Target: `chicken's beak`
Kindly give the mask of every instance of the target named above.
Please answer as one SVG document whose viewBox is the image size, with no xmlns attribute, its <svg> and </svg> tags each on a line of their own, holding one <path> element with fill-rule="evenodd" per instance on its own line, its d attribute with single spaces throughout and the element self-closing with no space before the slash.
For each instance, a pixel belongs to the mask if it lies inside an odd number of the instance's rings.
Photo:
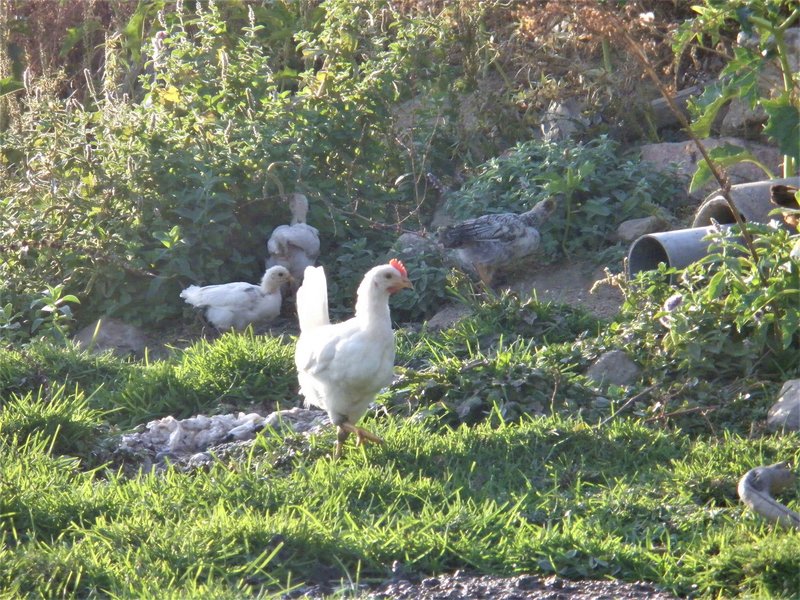
<svg viewBox="0 0 800 600">
<path fill-rule="evenodd" d="M 393 294 L 405 288 L 410 289 L 414 289 L 412 282 L 407 278 L 405 277 L 401 279 L 399 284 L 388 289 L 392 295 Z"/>
</svg>

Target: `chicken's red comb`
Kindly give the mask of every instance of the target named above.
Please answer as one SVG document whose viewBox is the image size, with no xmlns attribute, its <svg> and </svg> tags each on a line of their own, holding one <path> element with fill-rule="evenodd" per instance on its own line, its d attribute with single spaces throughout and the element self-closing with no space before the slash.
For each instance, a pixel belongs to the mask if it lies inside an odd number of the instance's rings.
<svg viewBox="0 0 800 600">
<path fill-rule="evenodd" d="M 407 277 L 407 272 L 405 267 L 403 263 L 398 259 L 394 258 L 389 261 L 390 266 L 396 269 L 402 276 Z"/>
</svg>

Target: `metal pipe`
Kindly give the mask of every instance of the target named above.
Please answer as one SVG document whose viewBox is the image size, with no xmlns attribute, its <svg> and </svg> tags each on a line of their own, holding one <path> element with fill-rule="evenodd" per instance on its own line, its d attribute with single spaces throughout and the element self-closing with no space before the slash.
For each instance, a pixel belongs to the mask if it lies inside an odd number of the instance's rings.
<svg viewBox="0 0 800 600">
<path fill-rule="evenodd" d="M 768 215 L 770 211 L 777 207 L 770 202 L 770 186 L 778 184 L 800 186 L 800 177 L 790 177 L 790 178 L 761 181 L 731 186 L 731 196 L 744 221 L 766 223 L 773 219 L 780 221 L 780 218 Z M 734 216 L 728 204 L 718 190 L 705 198 L 696 212 L 693 220 L 692 227 L 704 227 L 712 224 L 712 219 L 721 224 L 735 224 Z"/>
<path fill-rule="evenodd" d="M 713 227 L 711 222 L 716 221 L 725 229 L 735 223 L 734 215 L 725 199 L 716 191 L 706 198 L 696 212 L 691 228 L 650 234 L 641 237 L 633 243 L 628 253 L 627 270 L 629 278 L 641 271 L 658 269 L 658 264 L 664 262 L 668 267 L 683 268 L 707 255 L 710 241 L 705 238 Z M 731 196 L 744 221 L 766 223 L 773 219 L 780 220 L 768 214 L 777 207 L 770 202 L 770 186 L 778 184 L 800 186 L 800 177 L 792 177 L 783 179 L 769 180 L 731 186 Z M 737 242 L 742 242 L 741 238 L 737 238 Z"/>
<path fill-rule="evenodd" d="M 711 241 L 705 237 L 716 227 L 708 226 L 648 234 L 637 239 L 632 245 L 629 251 L 627 265 L 628 277 L 634 277 L 639 271 L 653 270 L 658 268 L 659 263 L 665 263 L 667 267 L 682 268 L 706 256 Z M 730 228 L 723 225 L 723 229 Z"/>
</svg>

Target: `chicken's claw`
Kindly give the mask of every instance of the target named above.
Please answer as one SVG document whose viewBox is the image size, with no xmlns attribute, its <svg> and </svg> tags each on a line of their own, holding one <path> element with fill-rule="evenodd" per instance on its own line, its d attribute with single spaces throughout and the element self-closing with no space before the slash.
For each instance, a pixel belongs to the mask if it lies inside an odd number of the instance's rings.
<svg viewBox="0 0 800 600">
<path fill-rule="evenodd" d="M 337 440 L 334 452 L 334 458 L 340 458 L 344 443 L 351 432 L 357 436 L 356 445 L 359 446 L 368 442 L 381 444 L 385 444 L 384 440 L 376 435 L 366 430 L 348 423 L 343 423 L 338 426 Z"/>
</svg>

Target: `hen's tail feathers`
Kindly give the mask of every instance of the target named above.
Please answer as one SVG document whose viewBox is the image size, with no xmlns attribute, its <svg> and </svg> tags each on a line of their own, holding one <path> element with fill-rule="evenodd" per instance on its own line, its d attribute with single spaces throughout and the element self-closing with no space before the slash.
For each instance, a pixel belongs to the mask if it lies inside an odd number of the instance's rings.
<svg viewBox="0 0 800 600">
<path fill-rule="evenodd" d="M 199 306 L 203 304 L 202 295 L 202 291 L 200 287 L 193 285 L 183 290 L 180 294 L 180 297 L 184 299 L 188 303 L 195 306 Z"/>
<path fill-rule="evenodd" d="M 328 308 L 327 283 L 323 267 L 314 267 L 310 266 L 305 268 L 303 282 L 296 295 L 296 305 L 300 330 L 304 332 L 330 323 Z"/>
<path fill-rule="evenodd" d="M 288 252 L 288 243 L 284 234 L 284 232 L 279 230 L 277 227 L 267 242 L 267 250 L 270 255 L 286 256 Z"/>
</svg>

